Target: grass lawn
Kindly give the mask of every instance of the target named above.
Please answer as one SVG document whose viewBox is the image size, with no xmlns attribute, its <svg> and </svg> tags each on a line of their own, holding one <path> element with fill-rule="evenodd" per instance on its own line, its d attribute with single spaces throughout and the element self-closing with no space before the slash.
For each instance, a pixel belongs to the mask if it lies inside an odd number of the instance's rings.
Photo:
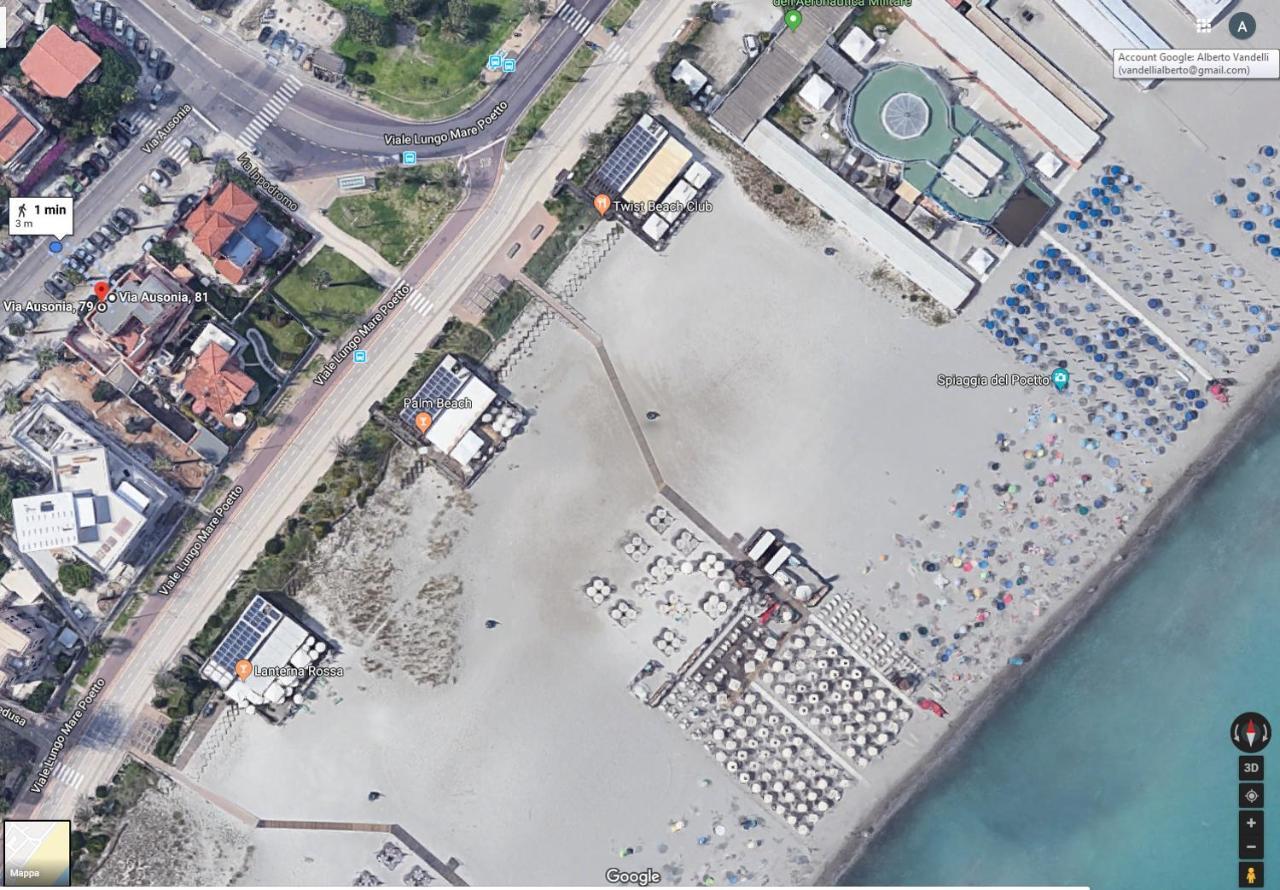
<svg viewBox="0 0 1280 890">
<path fill-rule="evenodd" d="M 338 227 L 377 250 L 388 262 L 397 267 L 404 265 L 439 226 L 459 202 L 462 192 L 461 178 L 453 164 L 443 162 L 424 166 L 393 169 L 379 176 L 377 190 L 371 193 L 337 198 L 330 206 L 328 216 Z"/>
<path fill-rule="evenodd" d="M 512 283 L 490 307 L 481 323 L 483 328 L 489 333 L 495 343 L 507 333 L 516 319 L 534 297 L 518 283 Z"/>
<path fill-rule="evenodd" d="M 785 100 L 773 117 L 775 123 L 798 140 L 803 141 L 807 135 L 814 121 L 814 114 L 801 104 L 797 96 L 794 95 Z"/>
<path fill-rule="evenodd" d="M 602 20 L 602 26 L 609 31 L 617 31 L 627 22 L 642 0 L 615 0 Z"/>
<path fill-rule="evenodd" d="M 530 142 L 575 84 L 579 83 L 595 58 L 595 52 L 584 45 L 580 47 L 530 108 L 512 133 L 506 144 L 505 155 L 509 161 Z"/>
<path fill-rule="evenodd" d="M 372 84 L 359 86 L 379 107 L 396 114 L 423 119 L 449 116 L 473 104 L 486 89 L 480 79 L 490 53 L 506 40 L 524 16 L 522 0 L 477 0 L 472 7 L 473 33 L 461 40 L 442 32 L 433 19 L 423 35 L 414 37 L 409 46 L 376 47 L 344 35 L 333 45 L 334 52 L 348 59 L 348 77 L 356 70 L 366 72 L 374 78 Z M 379 0 L 357 3 L 340 0 L 332 4 L 344 9 L 361 4 L 376 12 L 385 12 L 385 4 Z M 366 63 L 357 61 L 362 51 L 371 52 L 375 59 Z"/>
<path fill-rule="evenodd" d="M 291 368 L 302 356 L 310 343 L 311 338 L 305 328 L 266 295 L 257 300 L 244 314 L 237 326 L 242 332 L 251 326 L 256 328 L 266 340 L 273 361 L 283 369 Z"/>
<path fill-rule="evenodd" d="M 304 266 L 295 269 L 276 286 L 275 293 L 327 338 L 334 338 L 344 333 L 359 321 L 380 296 L 381 288 L 369 275 L 344 256 L 331 248 L 325 246 Z"/>
</svg>

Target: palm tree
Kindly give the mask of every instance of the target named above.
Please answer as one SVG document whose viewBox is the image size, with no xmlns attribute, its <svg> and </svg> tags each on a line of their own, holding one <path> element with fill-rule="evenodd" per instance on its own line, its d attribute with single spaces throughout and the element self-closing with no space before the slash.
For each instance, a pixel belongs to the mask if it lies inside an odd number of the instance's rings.
<svg viewBox="0 0 1280 890">
<path fill-rule="evenodd" d="M 617 101 L 619 108 L 630 116 L 637 117 L 651 110 L 653 103 L 653 96 L 643 91 L 631 91 L 620 96 Z"/>
<path fill-rule="evenodd" d="M 596 155 L 603 155 L 611 146 L 612 141 L 608 135 L 602 132 L 593 132 L 588 135 L 586 142 L 589 153 Z"/>
</svg>

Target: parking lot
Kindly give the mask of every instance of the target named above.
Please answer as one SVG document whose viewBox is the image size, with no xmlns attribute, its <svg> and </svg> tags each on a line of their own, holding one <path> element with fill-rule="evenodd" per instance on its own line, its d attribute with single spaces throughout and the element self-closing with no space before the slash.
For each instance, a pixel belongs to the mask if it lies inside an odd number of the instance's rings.
<svg viewBox="0 0 1280 890">
<path fill-rule="evenodd" d="M 190 159 L 192 148 L 204 149 L 217 133 L 194 109 L 150 153 L 143 148 L 184 104 L 183 96 L 166 87 L 169 63 L 163 48 L 157 47 L 105 2 L 96 1 L 84 9 L 119 47 L 127 46 L 143 70 L 138 86 L 139 100 L 126 108 L 107 134 L 83 142 L 63 160 L 65 172 L 43 186 L 41 194 L 74 199 L 74 233 L 55 247 L 52 238 L 20 235 L 0 239 L 0 278 L 7 295 L 38 301 L 70 296 L 88 282 L 109 277 L 137 260 L 148 243 L 175 220 L 179 203 L 188 196 L 188 207 L 209 175 Z M 33 350 L 38 344 L 20 341 L 40 339 L 40 345 L 54 345 L 57 326 L 33 313 L 8 313 L 3 334 L 7 351 Z M 145 185 L 152 197 L 147 197 L 140 187 Z"/>
</svg>

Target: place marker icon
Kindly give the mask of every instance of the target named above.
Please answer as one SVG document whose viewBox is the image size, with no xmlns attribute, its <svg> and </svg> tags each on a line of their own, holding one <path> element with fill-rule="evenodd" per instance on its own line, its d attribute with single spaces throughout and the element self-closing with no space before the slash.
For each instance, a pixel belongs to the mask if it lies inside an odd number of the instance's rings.
<svg viewBox="0 0 1280 890">
<path fill-rule="evenodd" d="M 236 662 L 235 668 L 235 672 L 237 676 L 241 681 L 245 681 L 253 673 L 253 667 L 251 662 L 246 659 L 241 659 Z"/>
<path fill-rule="evenodd" d="M 415 418 L 415 425 L 421 434 L 425 434 L 427 430 L 431 425 L 433 421 L 432 416 L 426 412 L 419 412 Z"/>
<path fill-rule="evenodd" d="M 109 283 L 105 281 L 97 281 L 93 287 L 93 291 L 99 302 L 105 302 L 111 290 Z"/>
<path fill-rule="evenodd" d="M 1070 376 L 1068 371 L 1064 368 L 1059 367 L 1054 369 L 1051 374 L 1051 380 L 1055 388 L 1060 392 L 1065 391 L 1069 383 Z"/>
<path fill-rule="evenodd" d="M 612 199 L 607 193 L 600 193 L 595 198 L 593 202 L 595 208 L 602 217 L 608 212 L 612 204 Z"/>
<path fill-rule="evenodd" d="M 787 27 L 794 32 L 799 27 L 803 20 L 803 16 L 800 11 L 796 9 L 792 9 L 785 13 L 784 17 L 784 21 Z"/>
</svg>

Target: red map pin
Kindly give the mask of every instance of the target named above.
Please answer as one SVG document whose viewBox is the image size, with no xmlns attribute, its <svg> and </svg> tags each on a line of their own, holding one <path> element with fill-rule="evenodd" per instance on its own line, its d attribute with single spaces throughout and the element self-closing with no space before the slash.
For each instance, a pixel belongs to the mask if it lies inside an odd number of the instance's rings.
<svg viewBox="0 0 1280 890">
<path fill-rule="evenodd" d="M 94 293 L 100 302 L 105 301 L 111 290 L 110 285 L 105 281 L 99 281 L 94 284 L 93 289 Z"/>
</svg>

